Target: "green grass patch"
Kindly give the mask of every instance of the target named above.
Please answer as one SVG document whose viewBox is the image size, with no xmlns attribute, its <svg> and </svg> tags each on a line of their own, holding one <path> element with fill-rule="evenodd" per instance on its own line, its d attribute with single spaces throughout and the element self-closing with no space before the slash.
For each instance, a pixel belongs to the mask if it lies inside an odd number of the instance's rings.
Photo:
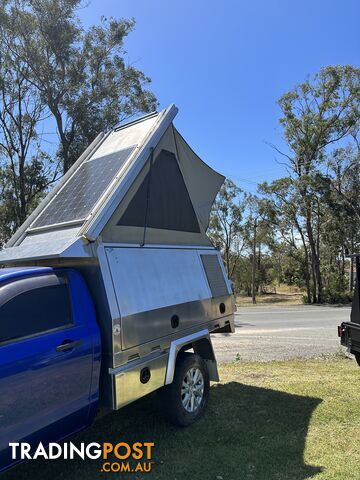
<svg viewBox="0 0 360 480">
<path fill-rule="evenodd" d="M 238 362 L 220 366 L 221 383 L 212 386 L 210 402 L 206 414 L 197 424 L 185 429 L 177 429 L 165 423 L 156 411 L 155 396 L 151 396 L 97 421 L 94 426 L 71 439 L 74 443 L 87 442 L 155 441 L 153 472 L 145 474 L 100 474 L 101 461 L 39 461 L 22 464 L 5 475 L 9 480 L 22 478 L 82 480 L 93 479 L 110 479 L 199 480 L 301 480 L 309 478 L 320 480 L 358 480 L 360 475 L 360 419 L 359 370 L 354 361 L 337 356 L 322 359 L 264 363 Z"/>
</svg>

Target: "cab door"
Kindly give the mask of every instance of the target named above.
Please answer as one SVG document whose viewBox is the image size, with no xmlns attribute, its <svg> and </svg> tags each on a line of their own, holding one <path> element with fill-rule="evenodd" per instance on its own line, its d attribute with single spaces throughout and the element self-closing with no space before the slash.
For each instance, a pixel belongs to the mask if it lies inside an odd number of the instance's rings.
<svg viewBox="0 0 360 480">
<path fill-rule="evenodd" d="M 86 322 L 80 322 L 74 317 L 68 280 L 67 276 L 55 273 L 20 279 L 0 286 L 0 447 L 2 464 L 0 468 L 9 462 L 9 442 L 25 441 L 30 443 L 55 441 L 85 426 L 88 420 L 90 391 L 93 357 L 93 336 Z"/>
</svg>

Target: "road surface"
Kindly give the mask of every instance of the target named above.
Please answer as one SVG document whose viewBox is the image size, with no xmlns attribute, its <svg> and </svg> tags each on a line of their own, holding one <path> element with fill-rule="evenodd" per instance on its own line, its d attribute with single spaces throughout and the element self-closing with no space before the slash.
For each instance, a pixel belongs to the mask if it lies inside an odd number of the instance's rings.
<svg viewBox="0 0 360 480">
<path fill-rule="evenodd" d="M 280 360 L 295 358 L 314 357 L 339 351 L 339 340 L 337 336 L 337 326 L 343 321 L 349 321 L 350 313 L 350 307 L 314 306 L 299 305 L 291 307 L 239 307 L 235 317 L 235 324 L 236 330 L 234 334 L 218 334 L 212 335 L 216 355 L 219 362 L 228 362 L 237 359 L 261 361 Z"/>
</svg>

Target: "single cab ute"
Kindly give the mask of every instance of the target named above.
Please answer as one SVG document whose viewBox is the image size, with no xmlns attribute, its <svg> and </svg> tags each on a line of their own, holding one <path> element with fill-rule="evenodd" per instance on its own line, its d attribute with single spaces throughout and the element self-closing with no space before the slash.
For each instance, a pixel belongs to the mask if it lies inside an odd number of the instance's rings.
<svg viewBox="0 0 360 480">
<path fill-rule="evenodd" d="M 178 109 L 173 105 L 159 113 L 155 113 L 116 128 L 105 134 L 100 134 L 0 252 L 0 304 L 0 470 L 13 465 L 9 447 L 9 442 L 27 442 L 34 446 L 58 441 L 92 424 L 99 409 L 107 411 L 116 410 L 156 390 L 165 415 L 176 425 L 187 426 L 196 420 L 204 413 L 209 393 L 209 382 L 218 380 L 217 364 L 211 341 L 212 332 L 230 333 L 234 331 L 234 303 L 231 287 L 219 252 L 214 248 L 206 234 L 211 206 L 224 178 L 209 167 L 196 155 L 172 124 Z"/>
</svg>

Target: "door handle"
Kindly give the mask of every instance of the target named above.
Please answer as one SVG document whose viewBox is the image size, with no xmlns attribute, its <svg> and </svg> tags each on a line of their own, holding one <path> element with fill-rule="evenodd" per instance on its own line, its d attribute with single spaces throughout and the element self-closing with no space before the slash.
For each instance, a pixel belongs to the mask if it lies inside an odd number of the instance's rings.
<svg viewBox="0 0 360 480">
<path fill-rule="evenodd" d="M 66 351 L 71 350 L 77 346 L 81 345 L 82 341 L 81 340 L 77 340 L 75 341 L 66 341 L 66 343 L 63 343 L 55 348 L 57 352 L 62 352 Z"/>
</svg>

